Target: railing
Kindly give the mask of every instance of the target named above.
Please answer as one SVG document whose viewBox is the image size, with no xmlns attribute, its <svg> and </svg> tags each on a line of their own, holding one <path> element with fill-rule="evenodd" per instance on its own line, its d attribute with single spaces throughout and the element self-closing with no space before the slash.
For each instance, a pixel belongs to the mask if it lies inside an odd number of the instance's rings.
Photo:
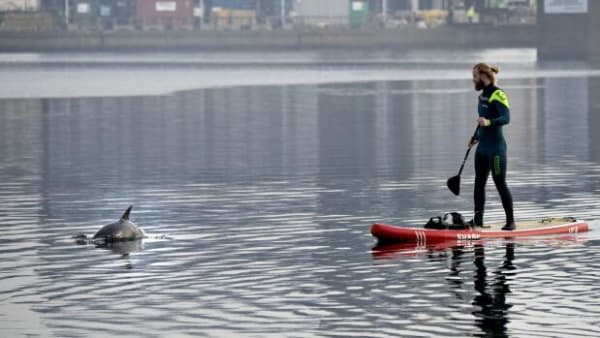
<svg viewBox="0 0 600 338">
<path fill-rule="evenodd" d="M 143 30 L 209 30 L 213 31 L 242 30 L 267 30 L 348 29 L 353 20 L 353 28 L 364 29 L 397 29 L 410 26 L 422 28 L 432 28 L 448 24 L 462 24 L 469 23 L 461 12 L 448 13 L 444 11 L 400 12 L 383 16 L 379 14 L 370 14 L 358 19 L 347 16 L 306 16 L 292 15 L 286 18 L 284 26 L 280 17 L 276 16 L 256 16 L 255 11 L 231 11 L 225 10 L 206 17 L 163 15 L 159 15 L 140 17 L 86 15 L 74 15 L 70 17 L 69 30 L 111 30 L 120 29 Z M 5 12 L 3 21 L 0 12 L 0 29 L 16 31 L 37 31 L 63 29 L 62 21 L 56 14 L 37 12 Z M 504 25 L 535 24 L 535 16 L 528 12 L 513 13 L 509 11 L 503 12 L 480 12 L 475 23 L 493 25 Z"/>
</svg>

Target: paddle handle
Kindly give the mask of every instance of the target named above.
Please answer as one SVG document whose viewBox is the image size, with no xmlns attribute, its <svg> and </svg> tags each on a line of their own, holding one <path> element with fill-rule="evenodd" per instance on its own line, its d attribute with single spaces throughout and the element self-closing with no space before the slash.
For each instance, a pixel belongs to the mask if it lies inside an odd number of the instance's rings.
<svg viewBox="0 0 600 338">
<path fill-rule="evenodd" d="M 467 150 L 461 165 L 457 176 L 460 176 L 462 172 L 467 159 L 469 154 L 472 147 L 473 146 L 469 146 Z M 479 125 L 478 125 L 475 130 L 471 139 L 470 142 L 475 138 L 479 129 Z"/>
</svg>

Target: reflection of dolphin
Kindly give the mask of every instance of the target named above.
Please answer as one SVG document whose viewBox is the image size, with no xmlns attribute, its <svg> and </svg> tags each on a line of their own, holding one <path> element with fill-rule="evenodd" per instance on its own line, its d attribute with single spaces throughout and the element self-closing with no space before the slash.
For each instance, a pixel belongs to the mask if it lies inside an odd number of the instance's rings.
<svg viewBox="0 0 600 338">
<path fill-rule="evenodd" d="M 130 206 L 121 217 L 119 221 L 104 226 L 93 236 L 93 240 L 102 240 L 108 243 L 123 241 L 130 241 L 142 239 L 144 235 L 143 231 L 136 225 L 129 220 L 129 214 L 133 206 Z"/>
<path fill-rule="evenodd" d="M 109 242 L 96 244 L 96 247 L 112 251 L 114 253 L 124 256 L 128 256 L 130 253 L 138 251 L 142 249 L 143 245 L 141 240 L 134 240 L 130 241 Z"/>
</svg>

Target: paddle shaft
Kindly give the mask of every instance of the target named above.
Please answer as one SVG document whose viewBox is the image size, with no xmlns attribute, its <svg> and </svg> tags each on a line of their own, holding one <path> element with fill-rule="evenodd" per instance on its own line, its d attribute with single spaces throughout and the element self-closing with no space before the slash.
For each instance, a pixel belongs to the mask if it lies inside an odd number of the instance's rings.
<svg viewBox="0 0 600 338">
<path fill-rule="evenodd" d="M 469 146 L 467 150 L 461 165 L 457 176 L 460 176 L 462 172 L 467 159 L 469 154 L 472 147 L 473 146 Z M 477 133 L 479 129 L 479 125 L 478 125 L 471 139 L 471 143 L 474 138 L 475 138 Z"/>
</svg>

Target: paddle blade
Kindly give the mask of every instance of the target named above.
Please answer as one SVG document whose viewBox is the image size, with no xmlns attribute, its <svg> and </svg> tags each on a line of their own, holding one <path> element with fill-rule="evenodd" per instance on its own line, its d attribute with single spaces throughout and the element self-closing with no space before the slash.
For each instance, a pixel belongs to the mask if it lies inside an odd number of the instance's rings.
<svg viewBox="0 0 600 338">
<path fill-rule="evenodd" d="M 447 185 L 450 191 L 456 195 L 458 196 L 460 192 L 460 176 L 457 175 L 457 176 L 452 177 L 447 180 Z"/>
</svg>

